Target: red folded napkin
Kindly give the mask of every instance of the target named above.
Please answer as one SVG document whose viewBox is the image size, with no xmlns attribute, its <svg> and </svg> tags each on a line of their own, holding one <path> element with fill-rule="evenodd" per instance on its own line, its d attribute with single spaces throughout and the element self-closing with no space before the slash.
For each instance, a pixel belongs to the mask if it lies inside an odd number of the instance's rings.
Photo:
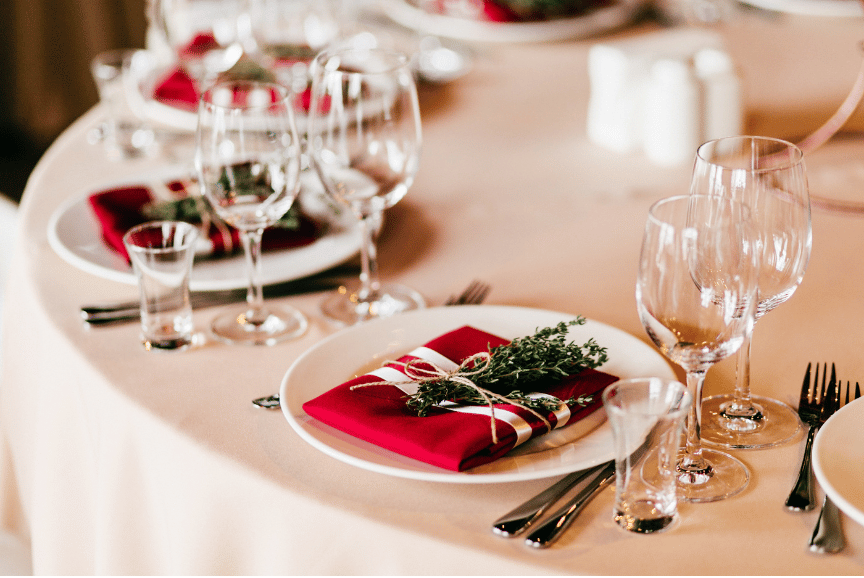
<svg viewBox="0 0 864 578">
<path fill-rule="evenodd" d="M 152 186 L 140 185 L 106 190 L 92 195 L 88 199 L 91 207 L 100 224 L 104 241 L 112 248 L 128 260 L 128 255 L 122 241 L 123 235 L 132 227 L 152 219 L 145 214 L 144 210 L 147 205 L 158 201 Z M 299 228 L 291 229 L 274 227 L 266 229 L 262 238 L 262 249 L 266 250 L 298 247 L 310 244 L 315 241 L 320 233 L 320 227 L 316 222 L 301 214 Z M 220 221 L 210 224 L 208 234 L 201 244 L 198 254 L 216 256 L 234 253 L 242 248 L 238 230 Z M 191 195 L 190 187 L 195 186 L 191 181 L 175 180 L 165 184 L 165 190 L 178 199 Z"/>
<path fill-rule="evenodd" d="M 489 406 L 450 405 L 436 407 L 422 418 L 406 406 L 406 394 L 400 387 L 410 391 L 413 384 L 404 373 L 402 367 L 391 362 L 379 369 L 346 382 L 305 403 L 302 407 L 308 415 L 330 426 L 371 443 L 403 455 L 450 470 L 461 471 L 496 460 L 518 445 L 530 439 L 547 433 L 548 428 L 539 418 L 524 408 L 503 403 L 495 404 L 495 427 L 498 442 L 493 441 Z M 465 326 L 436 338 L 396 361 L 403 362 L 419 358 L 444 370 L 451 371 L 472 355 L 506 344 L 507 340 L 469 326 Z M 538 392 L 566 400 L 584 395 L 592 397 L 584 407 L 575 402 L 570 406 L 562 404 L 560 409 L 545 416 L 553 429 L 573 423 L 597 410 L 602 405 L 601 394 L 606 386 L 618 380 L 615 376 L 587 368 L 578 374 L 539 388 Z M 377 383 L 383 381 L 394 382 L 404 380 L 399 386 Z M 351 387 L 370 383 L 375 384 L 362 387 Z"/>
<path fill-rule="evenodd" d="M 176 68 L 171 70 L 156 84 L 153 95 L 155 100 L 168 105 L 186 110 L 192 111 L 196 110 L 199 97 L 199 93 L 195 83 L 191 77 L 181 68 Z"/>
</svg>

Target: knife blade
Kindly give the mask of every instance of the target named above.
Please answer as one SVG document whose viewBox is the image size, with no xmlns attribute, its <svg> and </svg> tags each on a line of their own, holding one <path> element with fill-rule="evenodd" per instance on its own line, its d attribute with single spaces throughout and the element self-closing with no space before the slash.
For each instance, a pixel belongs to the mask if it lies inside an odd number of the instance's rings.
<svg viewBox="0 0 864 578">
<path fill-rule="evenodd" d="M 87 323 L 94 326 L 101 326 L 132 321 L 140 319 L 140 304 L 138 300 L 106 305 L 86 305 L 81 307 L 80 312 L 82 319 Z M 326 278 L 315 277 L 264 287 L 264 298 L 274 298 L 292 296 L 334 289 L 341 284 L 340 280 L 334 277 Z M 246 290 L 224 290 L 226 291 L 194 292 L 189 296 L 193 309 L 199 309 L 244 301 L 246 297 Z"/>
</svg>

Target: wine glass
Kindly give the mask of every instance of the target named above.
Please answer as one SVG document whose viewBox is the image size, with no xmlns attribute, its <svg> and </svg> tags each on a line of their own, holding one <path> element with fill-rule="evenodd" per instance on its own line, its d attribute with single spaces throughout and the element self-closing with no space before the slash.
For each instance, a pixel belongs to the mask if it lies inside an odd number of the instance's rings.
<svg viewBox="0 0 864 578">
<path fill-rule="evenodd" d="M 287 86 L 297 93 L 301 93 L 309 87 L 309 67 L 315 56 L 339 38 L 341 29 L 336 0 L 256 0 L 252 5 L 251 13 L 252 33 L 256 43 L 258 56 L 264 66 L 275 74 L 278 81 Z"/>
<path fill-rule="evenodd" d="M 417 90 L 408 58 L 403 54 L 379 48 L 345 47 L 322 51 L 312 63 L 312 91 L 308 121 L 307 149 L 310 162 L 330 197 L 351 209 L 359 220 L 362 233 L 360 287 L 352 291 L 342 288 L 322 302 L 322 310 L 331 320 L 348 325 L 374 318 L 390 316 L 408 310 L 425 307 L 424 300 L 415 290 L 397 284 L 383 285 L 379 282 L 376 243 L 383 212 L 403 198 L 412 184 L 419 166 L 421 143 L 421 127 Z"/>
<path fill-rule="evenodd" d="M 182 67 L 196 83 L 199 95 L 223 72 L 235 65 L 252 42 L 249 8 L 249 0 L 154 0 L 155 22 Z"/>
<path fill-rule="evenodd" d="M 718 500 L 738 494 L 749 482 L 749 471 L 739 460 L 723 452 L 702 448 L 700 436 L 702 390 L 706 373 L 713 364 L 735 353 L 752 327 L 756 284 L 755 276 L 757 253 L 752 250 L 753 235 L 746 206 L 732 199 L 702 195 L 682 195 L 658 201 L 651 207 L 644 232 L 636 290 L 637 307 L 641 321 L 649 336 L 662 353 L 685 370 L 688 386 L 694 398 L 687 420 L 686 442 L 676 465 L 679 496 L 686 501 L 701 502 Z"/>
<path fill-rule="evenodd" d="M 301 148 L 295 123 L 288 89 L 280 84 L 239 81 L 216 83 L 203 94 L 199 106 L 195 164 L 203 194 L 220 218 L 239 230 L 248 268 L 249 280 L 246 307 L 218 316 L 210 326 L 216 337 L 227 342 L 269 345 L 301 335 L 307 327 L 307 319 L 297 310 L 264 306 L 261 282 L 261 240 L 264 229 L 274 224 L 289 210 L 298 194 Z"/>
<path fill-rule="evenodd" d="M 757 248 L 761 253 L 755 316 L 756 320 L 790 298 L 802 280 L 809 258 L 812 243 L 809 194 L 802 152 L 794 145 L 778 139 L 750 136 L 735 136 L 707 142 L 697 150 L 691 193 L 718 195 L 740 200 L 750 207 L 758 238 Z M 800 422 L 794 410 L 784 403 L 770 398 L 750 395 L 750 374 L 751 334 L 747 333 L 738 354 L 735 393 L 709 397 L 704 400 L 702 436 L 705 442 L 731 448 L 759 448 L 773 446 L 789 440 L 798 432 Z"/>
</svg>

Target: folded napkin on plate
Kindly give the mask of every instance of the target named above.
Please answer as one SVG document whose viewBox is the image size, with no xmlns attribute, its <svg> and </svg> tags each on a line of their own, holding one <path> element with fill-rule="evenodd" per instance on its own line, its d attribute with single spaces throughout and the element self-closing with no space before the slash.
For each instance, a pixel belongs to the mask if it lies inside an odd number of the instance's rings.
<svg viewBox="0 0 864 578">
<path fill-rule="evenodd" d="M 89 196 L 89 203 L 100 224 L 104 241 L 113 249 L 128 259 L 128 255 L 122 241 L 123 236 L 131 227 L 153 219 L 146 214 L 145 210 L 147 206 L 160 201 L 185 198 L 191 194 L 190 188 L 195 186 L 191 181 L 175 180 L 167 183 L 146 184 L 106 190 Z M 265 230 L 262 240 L 262 248 L 266 250 L 297 247 L 312 244 L 320 233 L 318 224 L 301 214 L 299 227 L 295 229 L 279 228 L 269 228 Z M 241 248 L 239 231 L 219 221 L 212 221 L 209 227 L 208 235 L 203 240 L 197 254 L 218 256 L 232 253 Z"/>
<path fill-rule="evenodd" d="M 403 455 L 450 470 L 461 471 L 496 460 L 518 445 L 530 439 L 547 433 L 548 428 L 539 418 L 524 408 L 502 403 L 495 404 L 495 420 L 497 443 L 493 441 L 489 406 L 449 405 L 435 407 L 423 418 L 406 406 L 406 391 L 415 391 L 416 387 L 398 366 L 388 362 L 384 367 L 346 382 L 305 403 L 302 407 L 308 415 L 330 426 L 371 443 Z M 472 355 L 506 344 L 507 340 L 469 326 L 465 326 L 436 338 L 396 361 L 403 362 L 418 358 L 446 371 L 452 371 Z M 539 393 L 550 395 L 562 400 L 592 396 L 584 407 L 577 403 L 565 405 L 545 416 L 553 428 L 573 423 L 597 410 L 602 405 L 601 394 L 606 386 L 618 380 L 615 376 L 587 368 L 578 374 L 537 389 Z M 401 382 L 398 386 L 376 382 Z M 355 385 L 376 384 L 352 389 Z"/>
<path fill-rule="evenodd" d="M 177 68 L 169 71 L 156 85 L 153 94 L 155 100 L 168 105 L 191 111 L 196 111 L 199 95 L 196 85 L 192 78 L 181 68 Z"/>
</svg>

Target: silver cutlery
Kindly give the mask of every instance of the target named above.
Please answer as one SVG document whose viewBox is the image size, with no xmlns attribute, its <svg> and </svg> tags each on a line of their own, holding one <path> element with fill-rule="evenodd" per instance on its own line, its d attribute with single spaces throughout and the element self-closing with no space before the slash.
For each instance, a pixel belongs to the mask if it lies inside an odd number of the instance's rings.
<svg viewBox="0 0 864 578">
<path fill-rule="evenodd" d="M 826 495 L 812 535 L 808 544 L 811 551 L 819 553 L 835 553 L 840 551 L 845 547 L 846 543 L 838 508 L 830 498 Z M 842 387 L 838 384 L 836 396 L 833 402 L 836 411 L 840 406 L 840 391 Z M 850 399 L 851 382 L 847 381 L 845 400 L 843 405 L 849 404 Z M 856 382 L 854 399 L 860 398 L 860 384 Z"/>
<path fill-rule="evenodd" d="M 456 305 L 474 305 L 482 303 L 488 295 L 491 289 L 489 285 L 474 279 L 460 294 L 450 296 L 444 304 L 449 306 Z M 278 409 L 280 405 L 279 393 L 271 395 L 253 399 L 252 402 L 255 406 L 265 409 Z"/>
<path fill-rule="evenodd" d="M 491 291 L 491 287 L 487 284 L 477 280 L 474 280 L 466 287 L 464 291 L 457 295 L 451 295 L 445 303 L 446 306 L 457 305 L 469 305 L 482 303 Z"/>
<path fill-rule="evenodd" d="M 271 285 L 264 287 L 264 298 L 277 298 L 331 290 L 341 285 L 338 277 L 348 274 L 350 268 L 342 267 L 321 274 L 293 281 Z M 80 307 L 80 314 L 83 320 L 90 325 L 99 326 L 138 320 L 140 316 L 140 302 L 136 300 L 107 304 L 90 304 Z M 246 297 L 246 289 L 192 292 L 190 298 L 193 309 L 200 309 L 243 301 Z M 351 266 L 350 271 L 356 271 L 357 267 Z"/>
<path fill-rule="evenodd" d="M 596 474 L 608 464 L 605 463 L 569 474 L 542 492 L 512 510 L 494 522 L 491 530 L 498 535 L 508 538 L 518 536 L 526 530 L 550 507 L 580 482 L 590 476 Z"/>
<path fill-rule="evenodd" d="M 802 461 L 795 484 L 785 503 L 786 507 L 791 510 L 802 511 L 813 509 L 815 499 L 812 482 L 811 459 L 813 441 L 818 430 L 821 426 L 834 411 L 832 400 L 837 386 L 835 368 L 833 363 L 831 378 L 826 390 L 827 363 L 823 367 L 821 389 L 819 383 L 819 364 L 816 365 L 815 376 L 811 383 L 811 364 L 808 364 L 803 382 L 798 411 L 799 416 L 803 423 L 809 427 Z"/>
<path fill-rule="evenodd" d="M 553 544 L 569 526 L 586 505 L 601 491 L 607 487 L 615 478 L 615 460 L 606 463 L 602 469 L 590 483 L 582 490 L 566 505 L 528 535 L 525 540 L 525 544 L 538 549 L 547 548 Z"/>
</svg>

